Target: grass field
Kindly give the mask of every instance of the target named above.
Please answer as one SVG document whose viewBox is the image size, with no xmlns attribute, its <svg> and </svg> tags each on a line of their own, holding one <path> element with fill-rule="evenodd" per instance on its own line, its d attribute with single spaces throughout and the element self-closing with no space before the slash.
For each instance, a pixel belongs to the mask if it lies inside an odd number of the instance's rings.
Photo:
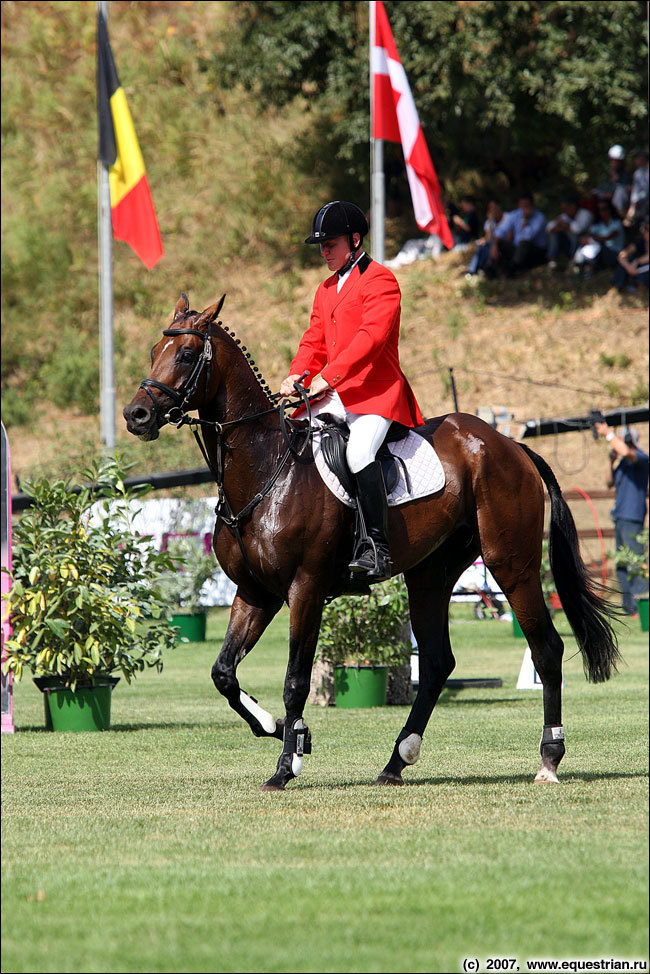
<svg viewBox="0 0 650 974">
<path fill-rule="evenodd" d="M 503 688 L 444 693 L 425 739 L 422 756 L 401 790 L 369 787 L 388 757 L 406 711 L 396 707 L 367 711 L 308 708 L 315 747 L 302 775 L 282 794 L 259 793 L 258 786 L 274 769 L 279 742 L 257 741 L 211 686 L 210 669 L 227 621 L 222 609 L 210 615 L 209 643 L 183 646 L 168 657 L 163 675 L 145 674 L 129 687 L 120 683 L 113 696 L 113 730 L 105 734 L 54 735 L 43 731 L 42 697 L 28 680 L 17 686 L 15 696 L 16 735 L 3 738 L 3 848 L 2 972 L 458 971 L 464 958 L 515 957 L 524 971 L 526 958 L 647 958 L 647 638 L 635 629 L 620 631 L 625 664 L 609 685 L 588 686 L 562 615 L 558 624 L 567 644 L 564 718 L 568 744 L 559 787 L 533 785 L 542 720 L 540 692 L 514 689 L 524 647 L 504 623 L 471 621 L 467 608 L 453 607 L 452 640 L 458 663 L 454 676 L 500 676 Z M 239 667 L 242 685 L 279 714 L 289 617 L 281 613 L 259 648 Z"/>
</svg>

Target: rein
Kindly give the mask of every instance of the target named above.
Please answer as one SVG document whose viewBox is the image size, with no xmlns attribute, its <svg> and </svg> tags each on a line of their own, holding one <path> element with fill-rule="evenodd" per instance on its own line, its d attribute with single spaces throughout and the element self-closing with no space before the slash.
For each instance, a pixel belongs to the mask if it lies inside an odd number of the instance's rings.
<svg viewBox="0 0 650 974">
<path fill-rule="evenodd" d="M 292 439 L 295 431 L 290 429 L 291 420 L 286 417 L 286 408 L 295 408 L 297 404 L 279 393 L 269 398 L 280 402 L 270 408 L 225 423 L 188 416 L 185 410 L 198 388 L 200 377 L 205 367 L 206 374 L 204 403 L 209 393 L 213 353 L 211 323 L 206 332 L 191 328 L 165 329 L 162 335 L 166 337 L 187 334 L 197 336 L 203 340 L 203 350 L 187 380 L 178 392 L 158 380 L 144 379 L 140 386 L 152 400 L 155 416 L 159 416 L 157 400 L 151 391 L 152 387 L 158 389 L 170 397 L 176 404 L 163 418 L 178 430 L 185 424 L 190 428 L 208 467 L 213 474 L 217 488 L 217 503 L 214 513 L 232 532 L 237 541 L 245 563 L 250 573 L 254 575 L 241 535 L 240 524 L 271 491 L 291 456 L 301 457 L 312 435 L 310 398 L 301 383 L 308 373 L 304 373 L 294 385 L 297 395 L 307 412 L 307 426 L 304 437 L 297 447 Z M 279 413 L 280 426 L 287 448 L 276 469 L 264 486 L 242 509 L 238 514 L 234 513 L 225 493 L 224 482 L 224 437 L 228 431 L 274 413 Z M 201 431 L 202 426 L 212 428 L 217 436 L 216 463 L 211 462 Z"/>
</svg>

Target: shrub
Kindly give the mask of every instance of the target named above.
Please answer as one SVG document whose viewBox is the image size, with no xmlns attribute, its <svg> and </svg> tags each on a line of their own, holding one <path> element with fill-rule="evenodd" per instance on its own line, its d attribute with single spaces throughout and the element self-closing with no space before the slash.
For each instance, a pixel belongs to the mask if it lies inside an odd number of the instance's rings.
<svg viewBox="0 0 650 974">
<path fill-rule="evenodd" d="M 169 542 L 167 552 L 170 556 L 175 570 L 165 573 L 161 578 L 160 591 L 166 601 L 171 602 L 176 608 L 191 613 L 200 610 L 200 597 L 204 584 L 217 572 L 217 566 L 213 557 L 206 554 L 199 539 L 192 536 L 177 537 Z"/>
<path fill-rule="evenodd" d="M 150 538 L 135 536 L 131 530 L 132 500 L 147 490 L 124 488 L 124 473 L 117 461 L 97 462 L 81 474 L 86 483 L 75 488 L 70 480 L 42 481 L 23 485 L 34 501 L 21 517 L 14 532 L 12 586 L 6 600 L 14 635 L 4 645 L 3 671 L 21 678 L 25 666 L 36 676 L 58 676 L 73 689 L 99 675 L 119 671 L 129 680 L 148 665 L 162 670 L 162 650 L 174 647 L 176 635 L 170 626 L 158 588 L 159 576 L 172 567 L 170 557 L 153 549 Z"/>
<path fill-rule="evenodd" d="M 617 550 L 614 556 L 614 560 L 617 567 L 624 567 L 627 571 L 628 577 L 640 577 L 644 579 L 646 583 L 646 589 L 649 578 L 649 530 L 647 527 L 637 536 L 637 540 L 643 548 L 642 552 L 634 551 L 626 547 L 622 547 Z"/>
<path fill-rule="evenodd" d="M 397 666 L 406 664 L 410 661 L 411 649 L 408 625 L 409 617 L 407 590 L 402 575 L 396 577 L 373 587 L 369 596 L 344 596 L 327 606 L 323 614 L 318 649 L 318 657 L 335 665 L 360 664 Z"/>
</svg>

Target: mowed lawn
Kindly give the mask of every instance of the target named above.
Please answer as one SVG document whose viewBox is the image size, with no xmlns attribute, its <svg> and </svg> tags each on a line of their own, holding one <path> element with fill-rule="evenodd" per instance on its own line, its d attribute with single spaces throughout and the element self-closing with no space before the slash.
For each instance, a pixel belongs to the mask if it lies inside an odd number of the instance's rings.
<svg viewBox="0 0 650 974">
<path fill-rule="evenodd" d="M 210 669 L 228 620 L 223 609 L 211 613 L 208 643 L 182 646 L 168 656 L 162 676 L 147 672 L 130 686 L 121 681 L 113 696 L 112 731 L 102 734 L 52 734 L 44 731 L 42 696 L 26 678 L 15 691 L 16 735 L 3 738 L 2 812 L 2 971 L 105 972 L 325 972 L 461 971 L 464 959 L 515 958 L 522 968 L 532 958 L 647 958 L 647 838 L 648 642 L 635 623 L 620 632 L 625 664 L 608 685 L 588 685 L 562 614 L 557 621 L 566 643 L 564 716 L 568 744 L 559 786 L 533 785 L 542 723 L 541 692 L 514 689 L 525 646 L 503 622 L 473 620 L 467 607 L 453 607 L 452 640 L 458 663 L 454 676 L 500 676 L 503 688 L 444 692 L 427 732 L 419 764 L 406 772 L 406 788 L 372 788 L 406 716 L 406 709 L 346 710 L 307 708 L 315 746 L 302 775 L 281 794 L 259 793 L 259 786 L 275 768 L 280 743 L 256 739 L 211 686 Z M 280 715 L 289 617 L 284 611 L 239 671 L 243 687 Z"/>
</svg>

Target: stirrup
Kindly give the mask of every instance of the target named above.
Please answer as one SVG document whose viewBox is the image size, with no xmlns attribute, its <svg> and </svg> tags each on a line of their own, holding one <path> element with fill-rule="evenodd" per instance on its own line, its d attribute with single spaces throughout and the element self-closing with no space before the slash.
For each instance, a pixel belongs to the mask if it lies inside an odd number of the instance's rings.
<svg viewBox="0 0 650 974">
<path fill-rule="evenodd" d="M 355 547 L 353 558 L 348 567 L 353 575 L 362 574 L 375 581 L 382 581 L 390 578 L 392 565 L 389 553 L 382 545 L 378 546 L 372 537 L 367 536 L 360 539 Z"/>
</svg>

